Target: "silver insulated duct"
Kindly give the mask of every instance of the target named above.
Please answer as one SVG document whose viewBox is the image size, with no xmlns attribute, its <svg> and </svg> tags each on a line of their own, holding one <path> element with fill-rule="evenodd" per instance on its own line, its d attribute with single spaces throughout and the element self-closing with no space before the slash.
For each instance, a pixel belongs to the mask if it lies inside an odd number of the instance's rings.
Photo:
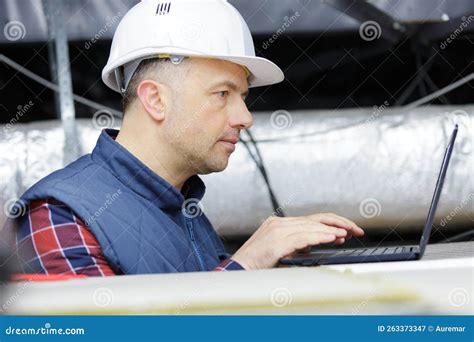
<svg viewBox="0 0 474 342">
<path fill-rule="evenodd" d="M 459 123 L 459 132 L 438 210 L 435 229 L 444 230 L 472 224 L 474 215 L 473 148 L 473 129 L 474 105 L 464 106 L 430 106 L 412 109 L 377 107 L 366 109 L 329 110 L 262 113 L 254 113 L 255 121 L 252 132 L 259 146 L 271 185 L 284 213 L 291 216 L 330 211 L 350 218 L 368 230 L 421 230 L 429 207 L 444 151 L 454 124 Z M 219 233 L 226 237 L 250 235 L 273 211 L 265 182 L 247 151 L 241 142 L 231 157 L 228 168 L 224 172 L 202 176 L 208 189 L 201 205 Z M 40 178 L 61 167 L 63 162 L 64 133 L 60 122 L 53 121 L 40 123 L 5 125 L 0 130 L 0 195 L 0 202 L 5 208 L 26 189 Z M 77 129 L 82 151 L 91 152 L 104 121 L 77 119 Z M 0 227 L 5 220 L 5 212 L 1 212 Z M 110 126 L 110 120 L 104 120 Z"/>
</svg>

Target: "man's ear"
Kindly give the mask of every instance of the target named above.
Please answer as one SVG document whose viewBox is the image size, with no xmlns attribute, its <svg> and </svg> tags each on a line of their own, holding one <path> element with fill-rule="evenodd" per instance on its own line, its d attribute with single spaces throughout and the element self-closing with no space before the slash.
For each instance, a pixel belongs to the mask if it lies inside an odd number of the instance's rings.
<svg viewBox="0 0 474 342">
<path fill-rule="evenodd" d="M 161 121 L 165 119 L 166 101 L 167 103 L 166 95 L 166 91 L 165 87 L 161 84 L 155 81 L 151 80 L 144 80 L 140 82 L 137 88 L 137 97 L 141 104 L 143 109 L 149 114 L 151 118 L 157 121 Z"/>
</svg>

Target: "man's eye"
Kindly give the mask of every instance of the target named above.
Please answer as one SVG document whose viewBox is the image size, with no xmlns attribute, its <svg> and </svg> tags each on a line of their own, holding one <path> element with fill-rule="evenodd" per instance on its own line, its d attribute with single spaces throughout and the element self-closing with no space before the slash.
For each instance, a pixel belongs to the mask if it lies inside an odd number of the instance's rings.
<svg viewBox="0 0 474 342">
<path fill-rule="evenodd" d="M 223 98 L 227 97 L 227 96 L 229 92 L 227 91 L 219 91 L 217 94 L 221 97 Z"/>
</svg>

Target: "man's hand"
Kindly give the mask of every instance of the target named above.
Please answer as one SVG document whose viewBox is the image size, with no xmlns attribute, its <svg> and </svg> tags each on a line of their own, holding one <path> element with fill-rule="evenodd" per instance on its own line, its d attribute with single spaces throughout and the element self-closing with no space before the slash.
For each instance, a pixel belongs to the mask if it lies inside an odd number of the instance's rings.
<svg viewBox="0 0 474 342">
<path fill-rule="evenodd" d="M 364 235 L 364 231 L 353 222 L 347 219 L 332 213 L 323 213 L 306 216 L 296 217 L 269 217 L 235 254 L 231 258 L 247 270 L 270 268 L 276 266 L 279 260 L 298 251 L 314 245 L 325 243 L 331 243 L 342 244 L 347 239 L 353 236 L 359 237 Z"/>
</svg>

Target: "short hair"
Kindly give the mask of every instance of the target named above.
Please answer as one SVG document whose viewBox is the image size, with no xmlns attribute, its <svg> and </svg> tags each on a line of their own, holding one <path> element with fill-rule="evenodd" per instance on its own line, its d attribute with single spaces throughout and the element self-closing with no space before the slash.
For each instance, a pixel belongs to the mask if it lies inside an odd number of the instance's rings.
<svg viewBox="0 0 474 342">
<path fill-rule="evenodd" d="M 175 65 L 167 58 L 151 58 L 142 61 L 137 68 L 132 77 L 122 98 L 122 106 L 124 114 L 137 97 L 137 89 L 140 82 L 146 79 L 151 79 L 164 84 L 168 85 L 174 89 L 172 90 L 177 90 L 177 81 L 183 82 L 186 75 L 189 69 L 187 61 L 185 58 L 179 65 Z"/>
</svg>

